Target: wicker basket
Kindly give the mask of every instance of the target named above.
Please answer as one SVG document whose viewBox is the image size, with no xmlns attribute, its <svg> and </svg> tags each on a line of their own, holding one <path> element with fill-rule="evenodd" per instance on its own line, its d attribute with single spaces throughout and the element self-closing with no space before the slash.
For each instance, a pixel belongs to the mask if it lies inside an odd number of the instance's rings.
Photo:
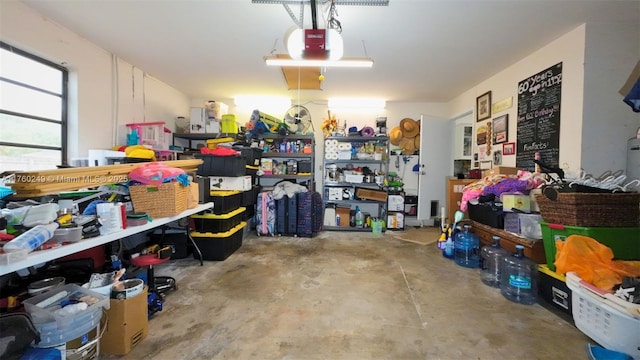
<svg viewBox="0 0 640 360">
<path fill-rule="evenodd" d="M 558 200 L 551 200 L 543 195 L 536 195 L 536 200 L 542 217 L 545 222 L 574 226 L 597 227 L 638 227 L 640 222 L 640 193 L 558 193 Z"/>
<path fill-rule="evenodd" d="M 146 212 L 150 217 L 155 218 L 169 217 L 179 214 L 187 209 L 188 187 L 182 186 L 179 182 L 163 183 L 159 186 L 143 185 L 132 185 L 129 189 L 134 210 L 138 213 Z"/>
</svg>

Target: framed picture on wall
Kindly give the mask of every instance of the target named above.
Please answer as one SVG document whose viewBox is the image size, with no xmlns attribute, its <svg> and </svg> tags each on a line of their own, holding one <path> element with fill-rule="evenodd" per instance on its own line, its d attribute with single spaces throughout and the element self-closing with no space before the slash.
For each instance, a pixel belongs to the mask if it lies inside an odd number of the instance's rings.
<svg viewBox="0 0 640 360">
<path fill-rule="evenodd" d="M 493 144 L 497 144 L 504 143 L 508 141 L 508 114 L 505 114 L 495 118 L 492 120 L 493 136 Z"/>
<path fill-rule="evenodd" d="M 491 90 L 479 96 L 476 100 L 476 121 L 481 121 L 487 119 L 491 117 Z"/>
<path fill-rule="evenodd" d="M 515 143 L 513 142 L 509 142 L 511 143 L 503 143 L 502 147 L 502 151 L 503 155 L 515 155 Z"/>
</svg>

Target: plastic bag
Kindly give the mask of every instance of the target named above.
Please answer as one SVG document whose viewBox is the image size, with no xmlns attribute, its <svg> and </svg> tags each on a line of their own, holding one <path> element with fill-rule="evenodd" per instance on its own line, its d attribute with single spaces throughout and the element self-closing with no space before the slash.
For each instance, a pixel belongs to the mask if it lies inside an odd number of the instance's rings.
<svg viewBox="0 0 640 360">
<path fill-rule="evenodd" d="M 146 185 L 151 184 L 156 186 L 164 182 L 177 178 L 180 175 L 185 173 L 183 169 L 170 167 L 164 164 L 156 162 L 152 162 L 150 163 L 146 163 L 137 167 L 129 173 L 129 178 Z"/>
<path fill-rule="evenodd" d="M 624 276 L 628 276 L 635 277 L 640 276 L 640 261 L 633 261 L 613 260 L 614 255 L 611 249 L 605 245 L 592 238 L 579 235 L 571 235 L 566 238 L 566 241 L 556 240 L 556 261 L 555 259 L 556 272 L 563 274 L 570 272 L 576 272 L 581 279 L 598 287 L 605 290 L 611 290 L 614 285 L 621 283 Z"/>
</svg>

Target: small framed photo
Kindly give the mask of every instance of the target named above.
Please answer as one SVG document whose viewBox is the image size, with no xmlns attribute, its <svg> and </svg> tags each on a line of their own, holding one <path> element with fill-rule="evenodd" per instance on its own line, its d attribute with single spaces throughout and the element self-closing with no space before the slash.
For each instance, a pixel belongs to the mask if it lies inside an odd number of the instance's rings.
<svg viewBox="0 0 640 360">
<path fill-rule="evenodd" d="M 480 161 L 480 169 L 483 170 L 488 170 L 492 169 L 493 166 L 492 161 Z"/>
<path fill-rule="evenodd" d="M 505 114 L 495 118 L 492 120 L 493 136 L 493 144 L 497 144 L 504 143 L 508 141 L 508 114 Z"/>
<path fill-rule="evenodd" d="M 515 153 L 515 143 L 513 142 L 509 142 L 511 143 L 503 143 L 502 148 L 502 154 L 506 156 L 507 155 L 514 155 Z"/>
<path fill-rule="evenodd" d="M 476 98 L 476 121 L 481 121 L 487 119 L 491 117 L 491 91 L 489 91 Z"/>
</svg>

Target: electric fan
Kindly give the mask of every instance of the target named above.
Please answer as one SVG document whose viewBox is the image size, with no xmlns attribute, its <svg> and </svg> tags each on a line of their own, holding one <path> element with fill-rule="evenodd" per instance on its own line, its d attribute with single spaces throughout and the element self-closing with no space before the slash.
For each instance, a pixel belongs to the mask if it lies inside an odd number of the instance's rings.
<svg viewBox="0 0 640 360">
<path fill-rule="evenodd" d="M 309 111 L 306 107 L 299 105 L 295 105 L 290 108 L 286 112 L 284 117 L 284 121 L 291 130 L 297 133 L 301 134 L 305 134 L 313 130 L 313 124 L 311 120 L 311 116 Z"/>
</svg>

